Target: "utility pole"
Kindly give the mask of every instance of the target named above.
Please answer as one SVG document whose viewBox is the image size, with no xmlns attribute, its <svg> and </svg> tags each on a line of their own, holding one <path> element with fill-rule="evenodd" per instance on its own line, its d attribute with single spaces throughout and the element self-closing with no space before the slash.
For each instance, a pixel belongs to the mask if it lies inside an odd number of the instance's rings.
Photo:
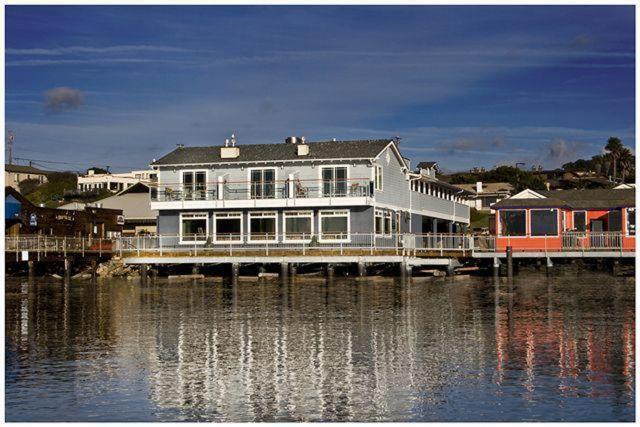
<svg viewBox="0 0 640 427">
<path fill-rule="evenodd" d="M 8 164 L 12 164 L 13 157 L 12 156 L 12 152 L 14 140 L 14 135 L 13 131 L 9 130 L 7 133 L 7 137 L 8 157 Z"/>
</svg>

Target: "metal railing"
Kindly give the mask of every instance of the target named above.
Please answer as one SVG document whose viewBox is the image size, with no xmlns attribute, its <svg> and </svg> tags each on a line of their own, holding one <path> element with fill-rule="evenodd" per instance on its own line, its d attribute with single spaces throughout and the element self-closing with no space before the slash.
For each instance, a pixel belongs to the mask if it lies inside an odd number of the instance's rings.
<svg viewBox="0 0 640 427">
<path fill-rule="evenodd" d="M 50 254 L 85 253 L 111 253 L 114 246 L 114 240 L 91 237 L 56 236 L 40 235 L 19 235 L 17 236 L 5 236 L 5 252 L 15 252 L 17 256 L 23 251 L 32 252 L 36 252 L 39 257 L 41 255 L 46 256 Z"/>
<path fill-rule="evenodd" d="M 231 182 L 198 184 L 194 185 L 166 184 L 158 184 L 150 188 L 150 201 L 167 202 L 165 201 L 222 200 L 280 199 L 288 198 L 351 197 L 370 197 L 373 193 L 373 184 L 371 179 L 357 179 L 333 180 L 306 180 L 254 182 Z"/>
<path fill-rule="evenodd" d="M 606 249 L 621 249 L 623 246 L 623 234 L 619 232 L 565 232 L 562 236 L 562 248 L 565 249 L 591 250 Z"/>
<path fill-rule="evenodd" d="M 626 236 L 620 232 L 580 232 L 571 231 L 553 236 L 535 236 L 531 241 L 532 236 L 511 236 L 477 235 L 473 237 L 473 244 L 474 252 L 504 252 L 507 246 L 511 246 L 514 251 L 542 252 L 561 251 L 587 251 L 618 250 L 633 251 L 633 248 L 624 248 L 625 239 L 634 238 L 636 236 Z M 500 245 L 496 244 L 500 238 Z"/>
</svg>

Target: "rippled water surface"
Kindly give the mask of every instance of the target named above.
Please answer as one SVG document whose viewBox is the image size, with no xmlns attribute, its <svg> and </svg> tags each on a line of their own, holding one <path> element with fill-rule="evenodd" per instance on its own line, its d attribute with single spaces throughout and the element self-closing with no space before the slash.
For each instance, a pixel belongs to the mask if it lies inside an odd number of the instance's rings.
<svg viewBox="0 0 640 427">
<path fill-rule="evenodd" d="M 400 281 L 390 279 L 311 281 L 223 284 L 215 281 L 179 283 L 163 281 L 145 286 L 121 280 L 64 283 L 45 279 L 6 279 L 6 343 L 5 410 L 7 421 L 213 420 L 217 421 L 352 420 L 357 421 L 634 420 L 634 320 L 634 280 L 588 275 L 547 279 L 538 275 L 517 277 L 512 285 L 487 278 Z"/>
</svg>

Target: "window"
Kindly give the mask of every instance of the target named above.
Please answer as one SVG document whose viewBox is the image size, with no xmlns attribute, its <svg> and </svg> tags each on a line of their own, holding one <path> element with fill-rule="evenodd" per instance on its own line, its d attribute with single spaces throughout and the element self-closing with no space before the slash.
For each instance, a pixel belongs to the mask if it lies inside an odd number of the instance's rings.
<svg viewBox="0 0 640 427">
<path fill-rule="evenodd" d="M 250 169 L 250 198 L 256 199 L 275 198 L 275 183 L 276 169 L 272 168 L 266 169 Z"/>
<path fill-rule="evenodd" d="M 183 171 L 182 177 L 184 200 L 204 200 L 206 193 L 206 171 Z"/>
<path fill-rule="evenodd" d="M 382 166 L 379 165 L 375 165 L 374 172 L 374 180 L 375 190 L 378 191 L 383 191 L 383 170 Z"/>
<path fill-rule="evenodd" d="M 310 211 L 294 211 L 292 212 L 284 212 L 284 218 L 283 216 L 285 234 L 284 239 L 287 241 L 310 241 L 313 233 L 313 213 Z"/>
<path fill-rule="evenodd" d="M 238 212 L 216 212 L 214 218 L 214 228 L 215 240 L 219 242 L 242 242 L 242 213 Z"/>
<path fill-rule="evenodd" d="M 526 236 L 526 210 L 501 210 L 499 215 L 500 221 L 500 234 L 503 236 Z"/>
<path fill-rule="evenodd" d="M 613 210 L 609 212 L 608 219 L 609 217 L 608 231 L 613 232 L 620 232 L 621 230 L 621 211 L 619 210 Z"/>
<path fill-rule="evenodd" d="M 635 222 L 636 224 L 635 208 L 627 208 L 627 212 L 626 225 L 627 235 L 631 236 L 635 236 Z"/>
<path fill-rule="evenodd" d="M 192 243 L 205 244 L 208 233 L 208 217 L 207 213 L 182 213 L 180 216 L 180 243 Z"/>
<path fill-rule="evenodd" d="M 385 234 L 389 235 L 390 234 L 392 233 L 392 213 L 388 211 L 386 211 L 384 215 L 384 228 Z"/>
<path fill-rule="evenodd" d="M 586 211 L 574 211 L 573 214 L 573 228 L 575 231 L 584 232 L 586 231 Z"/>
<path fill-rule="evenodd" d="M 375 210 L 375 233 L 376 235 L 380 235 L 384 234 L 384 215 L 383 211 L 379 210 Z"/>
<path fill-rule="evenodd" d="M 320 240 L 329 241 L 348 241 L 350 237 L 349 212 L 347 209 L 342 211 L 320 211 Z"/>
<path fill-rule="evenodd" d="M 249 212 L 249 241 L 277 241 L 277 212 Z"/>
<path fill-rule="evenodd" d="M 340 167 L 325 167 L 321 168 L 322 186 L 322 197 L 343 197 L 347 195 L 347 168 L 345 165 Z"/>
<path fill-rule="evenodd" d="M 530 211 L 531 219 L 531 236 L 558 236 L 558 224 L 557 209 L 536 209 Z"/>
</svg>

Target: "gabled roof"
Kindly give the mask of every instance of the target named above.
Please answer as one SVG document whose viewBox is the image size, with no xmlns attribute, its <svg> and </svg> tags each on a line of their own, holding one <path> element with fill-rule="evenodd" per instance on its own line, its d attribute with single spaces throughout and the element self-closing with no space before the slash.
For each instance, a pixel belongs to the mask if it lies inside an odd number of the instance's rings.
<svg viewBox="0 0 640 427">
<path fill-rule="evenodd" d="M 417 164 L 418 169 L 427 169 L 435 167 L 437 164 L 437 162 L 433 161 L 424 161 Z"/>
<path fill-rule="evenodd" d="M 509 183 L 504 182 L 492 183 L 484 183 L 483 181 L 482 185 L 483 191 L 476 194 L 480 194 L 484 195 L 486 194 L 501 193 L 509 193 L 513 191 L 514 187 Z M 459 187 L 465 189 L 474 193 L 476 193 L 476 184 L 455 184 Z"/>
<path fill-rule="evenodd" d="M 613 191 L 604 189 L 595 189 L 593 190 L 570 190 L 548 191 L 536 191 L 545 198 L 514 198 L 504 199 L 490 206 L 494 209 L 538 207 L 564 207 L 572 209 L 613 209 L 617 208 L 635 206 L 635 189 L 622 189 Z"/>
<path fill-rule="evenodd" d="M 17 173 L 34 174 L 47 175 L 51 173 L 50 171 L 46 171 L 35 168 L 31 166 L 19 165 L 9 164 L 5 164 L 5 171 L 8 172 Z"/>
<path fill-rule="evenodd" d="M 196 164 L 281 161 L 286 160 L 314 160 L 337 159 L 373 159 L 388 145 L 394 141 L 390 139 L 374 140 L 326 141 L 307 143 L 309 150 L 308 155 L 302 156 L 297 154 L 296 144 L 279 143 L 269 144 L 236 144 L 239 149 L 239 158 L 220 158 L 220 146 L 188 147 L 179 147 L 156 161 L 152 165 L 171 165 Z"/>
</svg>

